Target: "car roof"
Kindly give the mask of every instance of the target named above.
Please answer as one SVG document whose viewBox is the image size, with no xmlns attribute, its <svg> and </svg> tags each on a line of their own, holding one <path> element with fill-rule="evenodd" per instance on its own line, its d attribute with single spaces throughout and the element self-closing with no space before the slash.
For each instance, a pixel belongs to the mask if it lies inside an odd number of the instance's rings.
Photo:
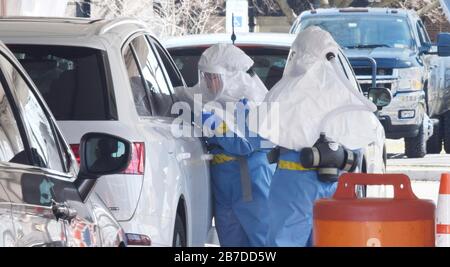
<svg viewBox="0 0 450 267">
<path fill-rule="evenodd" d="M 391 15 L 406 16 L 412 12 L 405 9 L 387 8 L 357 8 L 351 7 L 349 8 L 321 8 L 313 10 L 304 11 L 299 17 L 303 18 L 305 17 L 309 17 L 325 15 L 359 15 L 363 14 L 370 15 Z"/>
<path fill-rule="evenodd" d="M 234 44 L 244 46 L 262 46 L 290 48 L 297 35 L 296 34 L 282 33 L 236 33 L 236 40 Z M 167 39 L 163 43 L 167 49 L 195 47 L 202 46 L 210 46 L 219 43 L 231 43 L 231 34 L 225 33 L 219 34 L 209 34 L 189 35 Z"/>
<path fill-rule="evenodd" d="M 97 37 L 110 37 L 116 39 L 123 39 L 129 36 L 130 32 L 141 30 L 148 30 L 147 26 L 144 22 L 131 18 L 120 18 L 111 20 L 99 19 L 91 19 L 56 17 L 0 17 L 0 38 L 9 44 L 11 40 L 29 39 L 42 41 L 49 38 L 61 39 L 62 38 L 70 38 L 79 40 L 87 40 L 91 41 Z"/>
</svg>

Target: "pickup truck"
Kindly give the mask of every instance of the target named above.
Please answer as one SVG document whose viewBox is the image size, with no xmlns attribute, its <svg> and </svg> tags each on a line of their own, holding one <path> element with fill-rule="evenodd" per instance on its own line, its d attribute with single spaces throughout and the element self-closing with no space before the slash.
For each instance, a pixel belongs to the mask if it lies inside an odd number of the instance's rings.
<svg viewBox="0 0 450 267">
<path fill-rule="evenodd" d="M 430 109 L 428 89 L 433 68 L 437 68 L 438 58 L 425 28 L 420 18 L 413 10 L 382 8 L 354 8 L 334 9 L 319 9 L 303 12 L 292 26 L 291 33 L 296 33 L 312 25 L 318 26 L 328 31 L 342 47 L 352 66 L 363 91 L 367 92 L 369 88 L 373 86 L 371 79 L 371 68 L 367 61 L 360 58 L 369 57 L 375 59 L 377 67 L 376 76 L 376 86 L 390 89 L 393 96 L 392 102 L 380 112 L 380 120 L 385 129 L 386 137 L 390 139 L 399 139 L 404 138 L 405 146 L 405 155 L 410 158 L 422 158 L 428 153 L 440 153 L 442 146 L 441 129 L 445 128 L 445 120 L 439 120 L 443 117 Z M 447 144 L 446 153 L 450 152 L 450 148 Z M 443 141 L 449 143 L 448 136 Z M 441 100 L 433 98 L 435 102 Z"/>
</svg>

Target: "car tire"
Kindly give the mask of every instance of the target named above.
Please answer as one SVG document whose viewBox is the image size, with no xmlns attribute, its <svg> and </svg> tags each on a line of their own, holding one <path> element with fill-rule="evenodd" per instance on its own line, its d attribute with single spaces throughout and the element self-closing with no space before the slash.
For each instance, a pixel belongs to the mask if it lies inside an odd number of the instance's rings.
<svg viewBox="0 0 450 267">
<path fill-rule="evenodd" d="M 426 154 L 426 147 L 427 143 L 425 138 L 425 134 L 424 130 L 423 125 L 420 125 L 418 135 L 415 137 L 408 137 L 404 138 L 405 142 L 405 153 L 408 158 L 423 158 Z"/>
<path fill-rule="evenodd" d="M 440 154 L 440 153 L 442 149 L 442 137 L 439 123 L 438 123 L 434 125 L 433 134 L 428 140 L 427 143 L 427 153 L 430 154 Z"/>
<path fill-rule="evenodd" d="M 175 247 L 186 247 L 187 245 L 186 233 L 183 221 L 180 215 L 178 214 L 176 215 L 175 224 L 173 238 L 173 242 L 172 246 Z"/>
<path fill-rule="evenodd" d="M 444 117 L 443 124 L 443 134 L 444 148 L 446 153 L 449 154 L 450 154 L 450 111 L 449 111 L 445 113 L 443 117 Z"/>
</svg>

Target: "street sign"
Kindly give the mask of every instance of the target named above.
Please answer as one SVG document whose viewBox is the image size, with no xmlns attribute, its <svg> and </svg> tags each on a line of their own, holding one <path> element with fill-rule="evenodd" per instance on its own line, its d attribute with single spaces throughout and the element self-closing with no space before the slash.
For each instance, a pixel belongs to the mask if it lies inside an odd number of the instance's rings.
<svg viewBox="0 0 450 267">
<path fill-rule="evenodd" d="M 232 30 L 232 17 L 234 14 L 234 28 L 235 32 L 249 32 L 248 19 L 248 4 L 247 0 L 226 0 L 226 32 L 231 34 Z"/>
</svg>

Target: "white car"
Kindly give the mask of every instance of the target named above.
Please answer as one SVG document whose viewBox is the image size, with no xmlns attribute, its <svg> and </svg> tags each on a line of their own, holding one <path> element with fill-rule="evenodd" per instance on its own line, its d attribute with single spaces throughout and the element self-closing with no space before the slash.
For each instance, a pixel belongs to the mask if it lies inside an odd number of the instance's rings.
<svg viewBox="0 0 450 267">
<path fill-rule="evenodd" d="M 186 85 L 167 52 L 150 32 L 145 24 L 134 19 L 98 20 L 51 18 L 5 18 L 0 20 L 0 37 L 14 53 L 32 78 L 52 111 L 72 149 L 77 153 L 79 139 L 87 132 L 103 132 L 126 138 L 133 142 L 131 163 L 122 174 L 100 178 L 94 190 L 119 222 L 127 234 L 129 245 L 175 246 L 204 246 L 211 226 L 212 210 L 208 157 L 204 156 L 206 149 L 198 138 L 174 138 L 171 132 L 171 124 L 176 116 L 171 114 L 171 108 L 174 101 L 173 87 Z"/>
<path fill-rule="evenodd" d="M 236 38 L 235 45 L 239 47 L 255 61 L 253 68 L 269 90 L 281 79 L 286 61 L 290 50 L 291 45 L 296 38 L 296 34 L 272 33 L 237 33 Z M 194 35 L 172 38 L 163 41 L 163 43 L 171 55 L 182 74 L 187 84 L 191 86 L 197 83 L 197 63 L 202 53 L 210 46 L 217 43 L 231 43 L 231 34 L 207 34 L 205 35 Z M 372 173 L 384 173 L 386 169 L 386 159 L 385 138 L 384 134 L 379 140 L 374 140 L 368 147 L 364 149 L 364 156 L 361 168 L 363 172 Z M 356 90 L 362 93 L 361 88 L 355 77 L 354 71 L 349 63 L 347 57 L 341 52 L 338 56 L 344 70 Z"/>
</svg>

